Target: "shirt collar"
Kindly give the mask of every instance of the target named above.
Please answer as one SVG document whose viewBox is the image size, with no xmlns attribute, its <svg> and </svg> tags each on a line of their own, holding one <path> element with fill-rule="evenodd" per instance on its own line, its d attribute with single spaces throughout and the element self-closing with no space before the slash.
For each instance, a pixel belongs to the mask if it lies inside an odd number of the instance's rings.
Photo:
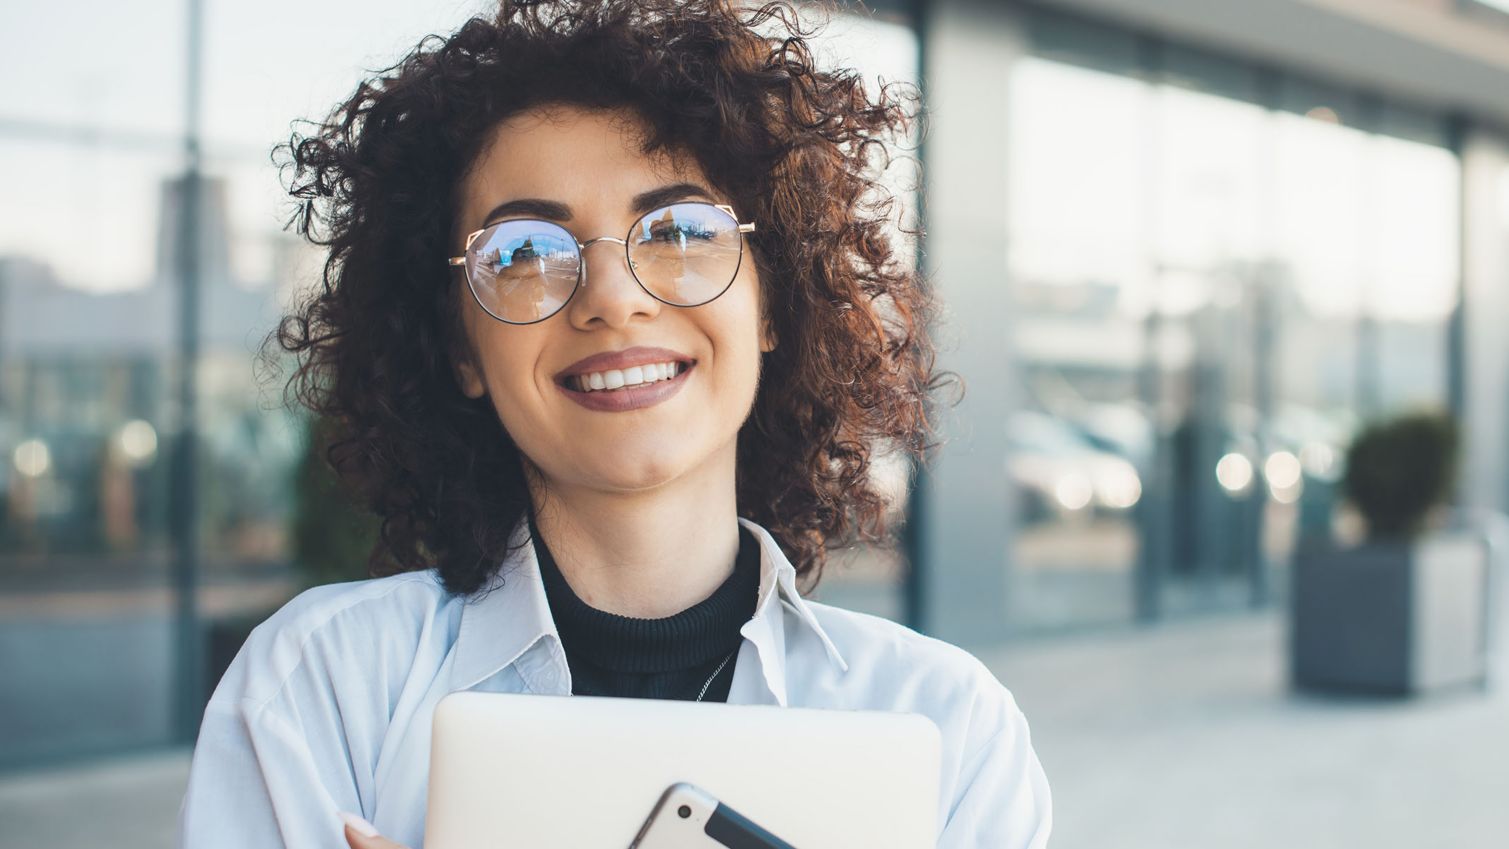
<svg viewBox="0 0 1509 849">
<path fill-rule="evenodd" d="M 539 566 L 529 535 L 527 519 L 521 519 L 510 537 L 507 554 L 497 573 L 483 589 L 465 599 L 455 646 L 450 682 L 453 690 L 468 690 L 514 663 L 539 641 L 548 637 L 555 663 L 564 668 L 564 654 L 544 589 Z M 781 601 L 788 603 L 798 618 L 819 639 L 830 662 L 843 672 L 848 665 L 819 623 L 814 612 L 795 587 L 796 571 L 770 533 L 754 521 L 741 517 L 737 520 L 754 534 L 761 547 L 761 580 L 755 614 L 740 630 L 754 647 L 762 679 L 777 704 L 787 705 L 785 637 Z"/>
</svg>

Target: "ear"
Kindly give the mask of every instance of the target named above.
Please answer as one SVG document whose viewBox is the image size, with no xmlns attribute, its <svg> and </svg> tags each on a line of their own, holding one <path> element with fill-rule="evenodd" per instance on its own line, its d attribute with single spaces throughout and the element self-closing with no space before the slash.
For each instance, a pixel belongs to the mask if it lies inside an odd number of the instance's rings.
<svg viewBox="0 0 1509 849">
<path fill-rule="evenodd" d="M 773 323 L 769 320 L 768 316 L 763 316 L 761 320 L 761 332 L 760 349 L 762 353 L 768 353 L 773 350 L 777 345 L 778 340 L 774 330 Z"/>
<path fill-rule="evenodd" d="M 458 386 L 466 397 L 473 399 L 479 399 L 485 395 L 485 386 L 479 369 L 470 357 L 454 360 L 454 371 Z"/>
<path fill-rule="evenodd" d="M 471 399 L 478 399 L 486 395 L 486 386 L 468 328 L 468 317 L 464 312 L 454 317 L 449 328 L 451 336 L 447 341 L 447 352 L 456 384 L 465 396 Z"/>
</svg>

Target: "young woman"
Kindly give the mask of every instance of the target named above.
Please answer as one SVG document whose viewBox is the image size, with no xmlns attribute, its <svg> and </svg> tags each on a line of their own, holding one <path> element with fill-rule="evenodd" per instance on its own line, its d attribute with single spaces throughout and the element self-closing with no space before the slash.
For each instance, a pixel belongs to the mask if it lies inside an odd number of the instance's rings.
<svg viewBox="0 0 1509 849">
<path fill-rule="evenodd" d="M 886 540 L 885 498 L 871 476 L 871 452 L 890 446 L 918 456 L 929 446 L 928 395 L 938 382 L 925 329 L 934 307 L 914 272 L 893 253 L 883 193 L 874 182 L 878 151 L 910 120 L 907 104 L 886 91 L 872 97 L 855 73 L 817 70 L 793 9 L 781 3 L 754 12 L 723 0 L 611 0 L 543 4 L 511 2 L 443 39 L 433 37 L 358 91 L 313 132 L 289 143 L 300 233 L 330 250 L 322 285 L 284 322 L 275 339 L 300 357 L 293 392 L 340 429 L 326 456 L 353 492 L 384 520 L 371 580 L 305 591 L 254 632 L 213 695 L 204 718 L 181 816 L 182 846 L 419 847 L 424 825 L 431 714 L 438 699 L 455 690 L 607 695 L 920 712 L 943 733 L 939 847 L 1044 847 L 1051 827 L 1051 798 L 1023 716 L 1007 689 L 969 653 L 887 621 L 802 599 L 796 581 L 816 582 L 827 548 L 855 539 Z"/>
</svg>

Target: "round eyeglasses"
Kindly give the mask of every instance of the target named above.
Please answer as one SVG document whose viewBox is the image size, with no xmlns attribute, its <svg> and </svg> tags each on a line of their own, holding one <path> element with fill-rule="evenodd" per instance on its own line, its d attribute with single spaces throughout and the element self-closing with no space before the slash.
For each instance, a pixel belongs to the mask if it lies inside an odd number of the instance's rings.
<svg viewBox="0 0 1509 849">
<path fill-rule="evenodd" d="M 548 319 L 567 304 L 586 277 L 585 248 L 603 240 L 623 245 L 631 275 L 648 294 L 665 304 L 682 307 L 698 306 L 714 300 L 730 287 L 742 263 L 743 234 L 755 231 L 754 223 L 740 223 L 730 205 L 685 201 L 656 209 L 637 219 L 624 239 L 604 236 L 579 243 L 564 227 L 546 220 L 509 218 L 467 235 L 463 256 L 448 258 L 449 266 L 464 266 L 471 291 L 481 307 L 495 319 L 511 324 L 530 324 Z"/>
</svg>

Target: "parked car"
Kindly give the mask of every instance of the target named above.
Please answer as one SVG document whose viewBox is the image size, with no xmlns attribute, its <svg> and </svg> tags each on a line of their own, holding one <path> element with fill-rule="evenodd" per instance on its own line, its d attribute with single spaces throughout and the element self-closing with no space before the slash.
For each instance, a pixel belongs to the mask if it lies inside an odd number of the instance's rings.
<svg viewBox="0 0 1509 849">
<path fill-rule="evenodd" d="M 1008 416 L 1006 472 L 1020 496 L 1022 520 L 1029 522 L 1102 514 L 1120 514 L 1134 507 L 1142 495 L 1141 478 L 1132 463 L 1123 458 L 1097 448 L 1066 422 L 1037 411 L 1019 411 Z"/>
</svg>

